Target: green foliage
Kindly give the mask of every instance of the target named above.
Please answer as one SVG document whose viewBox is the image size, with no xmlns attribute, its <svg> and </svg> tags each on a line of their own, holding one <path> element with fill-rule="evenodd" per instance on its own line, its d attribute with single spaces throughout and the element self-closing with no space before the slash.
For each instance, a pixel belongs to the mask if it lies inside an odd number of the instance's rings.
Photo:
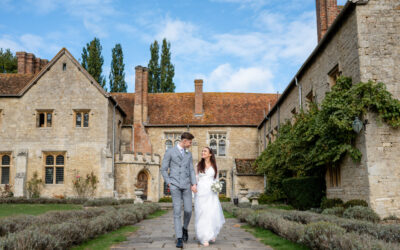
<svg viewBox="0 0 400 250">
<path fill-rule="evenodd" d="M 150 60 L 148 64 L 148 93 L 169 92 L 174 92 L 175 88 L 175 85 L 173 81 L 174 73 L 174 67 L 171 61 L 170 44 L 164 37 L 162 44 L 160 64 L 159 61 L 160 56 L 159 53 L 159 43 L 155 40 L 153 44 L 150 45 L 150 50 L 151 56 Z"/>
<path fill-rule="evenodd" d="M 41 191 L 44 185 L 44 184 L 43 180 L 38 178 L 38 174 L 36 170 L 33 174 L 33 177 L 27 183 L 27 188 L 28 196 L 31 198 L 39 198 L 40 196 Z"/>
<path fill-rule="evenodd" d="M 6 185 L 0 186 L 0 198 L 6 198 L 13 197 L 12 186 L 13 185 L 8 184 L 4 184 Z"/>
<path fill-rule="evenodd" d="M 354 206 L 348 208 L 344 211 L 343 216 L 345 218 L 357 219 L 361 220 L 365 220 L 373 222 L 378 222 L 380 221 L 380 217 L 370 208 L 363 206 Z"/>
<path fill-rule="evenodd" d="M 79 175 L 78 174 L 72 182 L 73 184 L 73 188 L 74 192 L 78 195 L 79 198 L 82 198 L 93 197 L 96 189 L 97 189 L 98 180 L 97 175 L 96 177 L 92 171 L 91 173 L 86 175 L 86 179 Z"/>
<path fill-rule="evenodd" d="M 336 207 L 342 207 L 343 205 L 343 201 L 341 199 L 337 198 L 329 199 L 325 197 L 324 197 L 321 202 L 321 206 L 320 204 L 321 209 L 324 209 Z"/>
<path fill-rule="evenodd" d="M 169 196 L 164 196 L 166 197 L 161 197 L 159 200 L 159 202 L 164 203 L 168 203 L 172 202 L 172 198 Z"/>
<path fill-rule="evenodd" d="M 106 89 L 105 82 L 106 84 L 105 79 L 102 75 L 102 65 L 103 67 L 104 59 L 102 55 L 101 56 L 102 47 L 99 39 L 95 37 L 91 42 L 86 44 L 86 47 L 83 47 L 83 48 L 81 56 L 81 64 L 96 81 L 105 89 Z"/>
<path fill-rule="evenodd" d="M 341 77 L 337 81 L 336 85 L 332 87 L 332 91 L 327 93 L 320 106 L 310 103 L 308 112 L 301 110 L 295 117 L 293 124 L 289 121 L 280 126 L 279 135 L 275 141 L 271 143 L 257 159 L 258 172 L 266 174 L 268 183 L 266 193 L 282 200 L 285 196 L 282 187 L 282 180 L 289 177 L 316 176 L 324 177 L 326 168 L 330 166 L 334 167 L 339 166 L 344 157 L 348 155 L 356 162 L 360 161 L 362 154 L 355 146 L 356 133 L 352 130 L 352 123 L 355 117 L 363 117 L 368 111 L 377 112 L 380 120 L 382 120 L 395 129 L 400 126 L 400 101 L 392 97 L 391 93 L 386 90 L 385 84 L 372 82 L 353 84 L 351 78 Z"/>
<path fill-rule="evenodd" d="M 343 207 L 347 209 L 347 208 L 355 206 L 361 206 L 368 207 L 368 203 L 366 201 L 357 199 L 353 199 L 355 200 L 350 200 L 345 203 L 344 203 Z"/>
<path fill-rule="evenodd" d="M 126 92 L 127 90 L 127 85 L 125 81 L 125 76 L 124 69 L 125 65 L 123 61 L 123 53 L 121 44 L 116 44 L 112 51 L 111 71 L 109 75 L 110 92 Z"/>
<path fill-rule="evenodd" d="M 231 198 L 230 197 L 226 197 L 226 195 L 224 194 L 219 194 L 219 198 L 220 202 L 230 202 L 231 200 Z"/>
<path fill-rule="evenodd" d="M 0 218 L 3 217 L 19 215 L 23 214 L 36 215 L 51 211 L 58 210 L 56 211 L 67 210 L 71 210 L 82 209 L 82 205 L 68 204 L 0 204 Z"/>
<path fill-rule="evenodd" d="M 343 207 L 334 207 L 330 208 L 327 208 L 322 211 L 322 214 L 325 215 L 334 215 L 340 217 L 342 217 L 345 210 Z"/>
<path fill-rule="evenodd" d="M 161 85 L 160 78 L 159 54 L 159 46 L 157 40 L 155 40 L 153 44 L 150 45 L 150 50 L 151 56 L 150 60 L 148 64 L 148 92 L 151 93 L 155 93 L 160 92 Z"/>
<path fill-rule="evenodd" d="M 0 73 L 17 73 L 18 69 L 17 65 L 18 65 L 17 61 L 17 57 L 13 55 L 13 53 L 9 50 L 11 49 L 2 50 L 4 49 L 0 48 Z"/>
<path fill-rule="evenodd" d="M 170 44 L 164 37 L 162 44 L 161 60 L 160 65 L 160 76 L 161 88 L 161 92 L 174 92 L 175 88 L 175 85 L 173 81 L 174 73 L 174 67 L 171 62 Z"/>
<path fill-rule="evenodd" d="M 282 182 L 283 189 L 290 204 L 295 208 L 303 210 L 308 209 L 314 207 L 319 207 L 322 198 L 324 194 L 325 187 L 325 183 L 323 179 L 319 177 L 300 177 L 298 178 L 292 178 L 284 179 Z"/>
</svg>

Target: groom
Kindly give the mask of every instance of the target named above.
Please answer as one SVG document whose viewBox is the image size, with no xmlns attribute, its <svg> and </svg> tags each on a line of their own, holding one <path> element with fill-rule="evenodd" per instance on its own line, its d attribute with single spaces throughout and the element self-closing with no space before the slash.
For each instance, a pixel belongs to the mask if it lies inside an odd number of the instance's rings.
<svg viewBox="0 0 400 250">
<path fill-rule="evenodd" d="M 174 221 L 175 233 L 177 240 L 176 248 L 183 248 L 183 241 L 187 243 L 188 237 L 188 231 L 187 231 L 192 212 L 192 192 L 197 192 L 196 178 L 193 165 L 192 154 L 186 150 L 191 146 L 194 137 L 191 133 L 185 132 L 181 134 L 181 141 L 174 147 L 167 150 L 162 161 L 161 173 L 170 190 L 173 203 Z M 182 201 L 183 199 L 184 211 L 184 223 L 182 228 L 181 212 L 182 214 Z M 170 170 L 168 175 L 168 169 Z"/>
</svg>

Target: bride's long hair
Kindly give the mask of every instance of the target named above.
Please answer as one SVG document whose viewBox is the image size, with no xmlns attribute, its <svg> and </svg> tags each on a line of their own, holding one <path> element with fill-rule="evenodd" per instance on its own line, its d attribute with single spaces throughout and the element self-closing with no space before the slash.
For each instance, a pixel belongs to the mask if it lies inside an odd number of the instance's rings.
<svg viewBox="0 0 400 250">
<path fill-rule="evenodd" d="M 217 177 L 217 168 L 215 156 L 213 151 L 208 147 L 204 147 L 208 149 L 211 154 L 210 161 L 214 170 L 215 173 L 214 178 L 215 180 Z M 203 157 L 197 165 L 198 174 L 199 173 L 205 173 L 205 160 Z"/>
</svg>

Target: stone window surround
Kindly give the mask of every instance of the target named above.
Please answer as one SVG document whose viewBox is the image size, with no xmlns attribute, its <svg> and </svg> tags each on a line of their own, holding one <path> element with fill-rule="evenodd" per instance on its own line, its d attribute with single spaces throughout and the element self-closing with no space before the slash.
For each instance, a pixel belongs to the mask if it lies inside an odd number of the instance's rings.
<svg viewBox="0 0 400 250">
<path fill-rule="evenodd" d="M 327 189 L 341 189 L 341 170 L 339 166 L 335 167 L 335 168 L 331 166 L 327 168 L 327 175 L 328 179 L 327 184 Z"/>
<path fill-rule="evenodd" d="M 67 151 L 62 151 L 64 150 L 59 151 L 55 150 L 53 151 L 42 151 L 42 176 L 42 180 L 44 180 L 44 185 L 47 186 L 55 186 L 64 185 L 66 182 L 66 178 L 65 180 L 66 174 L 66 168 L 67 162 L 66 164 L 66 159 L 70 157 L 67 156 Z M 45 183 L 46 173 L 46 166 L 47 168 L 46 162 L 46 158 L 49 154 L 50 155 L 54 156 L 54 163 L 53 178 L 53 182 L 51 185 L 50 183 L 48 184 Z M 55 170 L 57 166 L 59 167 L 63 167 L 64 168 L 63 173 L 63 183 L 56 184 L 56 170 Z M 58 155 L 62 155 L 64 158 L 64 163 L 63 165 L 56 165 L 56 158 Z"/>
<path fill-rule="evenodd" d="M 41 129 L 46 128 L 44 129 L 52 128 L 54 119 L 53 120 L 54 114 L 54 109 L 36 109 L 36 114 L 35 112 L 36 120 L 36 127 Z M 44 121 L 44 125 L 42 128 L 40 125 L 40 115 L 41 113 L 45 113 Z M 51 113 L 51 119 L 50 126 L 47 126 L 48 119 L 47 118 L 47 114 Z"/>
<path fill-rule="evenodd" d="M 73 109 L 73 127 L 75 128 L 84 129 L 88 129 L 90 126 L 90 115 L 91 117 L 90 111 L 92 110 L 88 109 Z M 78 113 L 81 113 L 81 126 L 77 126 L 76 123 L 76 118 Z M 86 128 L 84 125 L 84 114 L 87 113 L 89 117 L 88 118 L 88 125 Z"/>
<path fill-rule="evenodd" d="M 210 147 L 211 140 L 216 140 L 217 144 L 217 154 L 215 154 L 215 157 L 218 158 L 227 158 L 229 154 L 229 133 L 226 131 L 220 131 L 214 130 L 216 131 L 208 131 L 207 134 L 206 145 Z M 220 140 L 224 140 L 225 142 L 225 155 L 219 155 L 219 142 Z M 212 135 L 213 134 L 217 134 L 217 135 L 221 134 L 225 135 L 225 139 L 210 139 L 210 135 Z"/>
<path fill-rule="evenodd" d="M 342 64 L 338 63 L 327 73 L 327 83 L 330 88 L 331 88 L 336 84 L 336 80 L 342 73 L 341 65 Z"/>
<path fill-rule="evenodd" d="M 9 173 L 10 174 L 9 179 L 9 183 L 10 185 L 11 175 L 11 169 L 13 165 L 13 159 L 12 152 L 10 151 L 0 151 L 0 186 L 8 185 L 6 184 L 1 184 L 1 175 L 2 173 L 1 168 L 3 167 L 2 162 L 2 158 L 4 155 L 8 155 L 10 158 L 10 164 L 8 165 L 3 165 L 10 168 Z"/>
<path fill-rule="evenodd" d="M 226 170 L 218 170 L 219 174 L 218 172 L 218 178 L 220 182 L 223 181 L 224 181 L 225 185 L 225 193 L 222 192 L 220 193 L 226 195 L 227 193 L 226 191 L 227 187 L 228 171 Z"/>
<path fill-rule="evenodd" d="M 164 131 L 162 141 L 163 139 L 163 144 L 165 147 L 165 152 L 167 149 L 167 141 L 171 141 L 172 145 L 172 147 L 176 146 L 177 143 L 180 142 L 181 138 L 180 137 L 183 132 L 181 131 Z M 166 135 L 172 135 L 172 138 L 171 138 L 168 136 Z"/>
</svg>

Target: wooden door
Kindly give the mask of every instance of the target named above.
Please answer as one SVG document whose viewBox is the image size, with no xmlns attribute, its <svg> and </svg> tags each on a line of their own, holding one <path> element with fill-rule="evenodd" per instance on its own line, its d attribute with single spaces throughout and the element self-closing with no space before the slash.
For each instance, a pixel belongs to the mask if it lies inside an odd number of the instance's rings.
<svg viewBox="0 0 400 250">
<path fill-rule="evenodd" d="M 143 194 L 142 198 L 143 200 L 147 200 L 148 190 L 148 177 L 146 173 L 142 171 L 138 175 L 138 186 L 141 188 L 143 188 Z"/>
</svg>

